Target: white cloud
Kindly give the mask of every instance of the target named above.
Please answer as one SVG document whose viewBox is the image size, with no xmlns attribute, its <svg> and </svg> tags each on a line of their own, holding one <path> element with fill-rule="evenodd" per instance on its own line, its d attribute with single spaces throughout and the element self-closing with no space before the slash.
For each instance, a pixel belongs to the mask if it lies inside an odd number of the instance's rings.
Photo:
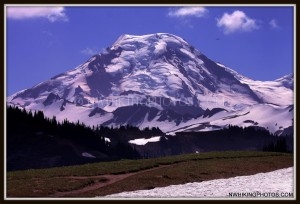
<svg viewBox="0 0 300 204">
<path fill-rule="evenodd" d="M 269 23 L 269 24 L 271 27 L 272 28 L 277 29 L 275 28 L 279 28 L 277 21 L 274 19 L 272 19 Z"/>
<path fill-rule="evenodd" d="M 183 8 L 174 9 L 169 11 L 168 14 L 169 17 L 189 17 L 187 16 L 194 17 L 201 17 L 205 16 L 208 12 L 208 10 L 204 7 L 181 7 Z"/>
<path fill-rule="evenodd" d="M 249 18 L 244 12 L 237 10 L 232 13 L 233 14 L 224 13 L 221 19 L 217 19 L 217 25 L 218 27 L 223 28 L 224 33 L 227 34 L 233 33 L 239 31 L 251 31 L 255 29 L 258 29 L 258 26 L 256 20 Z"/>
<path fill-rule="evenodd" d="M 13 19 L 19 20 L 37 18 L 47 18 L 50 22 L 61 21 L 68 21 L 68 17 L 65 13 L 65 11 L 64 7 L 54 7 L 46 6 L 42 7 L 34 6 L 8 6 L 6 11 L 7 13 L 7 17 Z"/>
<path fill-rule="evenodd" d="M 84 48 L 86 49 L 81 50 L 81 53 L 89 56 L 94 55 L 98 53 L 95 49 L 88 48 Z"/>
</svg>

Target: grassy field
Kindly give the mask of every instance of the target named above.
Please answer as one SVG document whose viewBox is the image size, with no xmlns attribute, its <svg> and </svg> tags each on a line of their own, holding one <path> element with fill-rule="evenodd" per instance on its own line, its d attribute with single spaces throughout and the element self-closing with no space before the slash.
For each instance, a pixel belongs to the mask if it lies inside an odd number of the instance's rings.
<svg viewBox="0 0 300 204">
<path fill-rule="evenodd" d="M 231 152 L 215 152 L 181 155 L 168 157 L 138 160 L 124 160 L 113 162 L 107 162 L 47 169 L 16 171 L 7 173 L 7 197 L 89 197 L 102 196 L 117 192 L 146 189 L 190 182 L 197 182 L 214 179 L 245 175 L 249 175 L 261 172 L 266 172 L 293 166 L 293 154 L 262 152 L 240 151 L 233 151 Z"/>
</svg>

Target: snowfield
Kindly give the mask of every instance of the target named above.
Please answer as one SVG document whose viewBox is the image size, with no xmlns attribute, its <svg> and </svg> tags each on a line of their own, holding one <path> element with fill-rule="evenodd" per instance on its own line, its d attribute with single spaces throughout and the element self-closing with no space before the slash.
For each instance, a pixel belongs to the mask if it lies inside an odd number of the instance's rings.
<svg viewBox="0 0 300 204">
<path fill-rule="evenodd" d="M 179 185 L 173 185 L 165 187 L 150 189 L 152 190 L 142 190 L 130 192 L 123 192 L 106 196 L 106 198 L 228 198 L 232 199 L 249 198 L 268 199 L 281 198 L 290 199 L 295 197 L 293 185 L 294 181 L 293 176 L 293 167 L 281 169 L 272 172 L 255 174 L 256 175 L 245 176 L 241 176 L 225 179 L 219 179 L 207 181 L 190 183 Z M 241 193 L 245 193 L 243 197 Z"/>
</svg>

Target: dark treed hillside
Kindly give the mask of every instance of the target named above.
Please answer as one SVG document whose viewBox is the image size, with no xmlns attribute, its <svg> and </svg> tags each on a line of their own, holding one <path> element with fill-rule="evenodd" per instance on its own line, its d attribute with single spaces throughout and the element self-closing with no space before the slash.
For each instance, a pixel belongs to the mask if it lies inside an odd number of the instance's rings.
<svg viewBox="0 0 300 204">
<path fill-rule="evenodd" d="M 79 122 L 75 124 L 70 122 L 66 119 L 60 124 L 54 117 L 51 119 L 45 117 L 42 111 L 32 112 L 28 112 L 15 107 L 7 107 L 7 170 L 13 170 L 33 168 L 43 168 L 68 165 L 80 164 L 94 162 L 116 160 L 125 158 L 130 159 L 136 159 L 141 158 L 138 152 L 127 143 L 128 139 L 149 136 L 163 133 L 158 128 L 146 129 L 142 131 L 134 127 L 128 126 L 117 128 L 112 128 L 99 126 L 91 128 Z M 109 138 L 111 142 L 106 141 L 105 138 Z"/>
<path fill-rule="evenodd" d="M 123 159 L 134 159 L 165 156 L 199 152 L 216 151 L 241 150 L 267 151 L 280 152 L 293 152 L 293 135 L 278 136 L 271 134 L 268 130 L 258 127 L 241 127 L 229 125 L 227 128 L 219 130 L 206 132 L 178 132 L 175 137 L 166 135 L 158 128 L 145 128 L 143 131 L 138 128 L 127 125 L 116 128 L 100 126 L 92 127 L 88 127 L 81 123 L 71 123 L 66 119 L 60 123 L 54 118 L 50 119 L 45 117 L 42 111 L 34 112 L 27 112 L 16 107 L 7 107 L 7 170 L 13 170 L 35 168 L 43 168 L 87 163 L 105 161 L 109 161 Z M 160 141 L 156 142 L 150 142 L 144 145 L 128 144 L 129 140 L 140 138 L 149 138 L 153 136 L 161 136 Z"/>
<path fill-rule="evenodd" d="M 252 126 L 243 128 L 241 127 L 229 125 L 228 127 L 220 130 L 201 132 L 177 132 L 175 136 L 167 136 L 161 137 L 160 141 L 155 143 L 148 143 L 143 146 L 136 146 L 136 148 L 143 156 L 154 157 L 162 156 L 183 154 L 199 152 L 220 151 L 238 151 L 242 150 L 259 151 L 282 152 L 293 152 L 293 136 L 291 135 L 277 136 L 272 134 L 267 130 L 263 128 Z"/>
</svg>

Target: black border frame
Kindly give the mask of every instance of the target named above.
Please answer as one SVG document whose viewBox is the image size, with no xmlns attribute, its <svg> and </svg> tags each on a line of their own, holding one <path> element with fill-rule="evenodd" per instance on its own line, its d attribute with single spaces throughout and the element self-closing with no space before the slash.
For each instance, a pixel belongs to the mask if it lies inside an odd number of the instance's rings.
<svg viewBox="0 0 300 204">
<path fill-rule="evenodd" d="M 5 122 L 5 99 L 6 101 L 5 90 L 6 86 L 5 81 L 6 78 L 5 73 L 5 49 L 4 45 L 5 37 L 4 23 L 6 19 L 4 15 L 5 5 L 8 4 L 71 4 L 82 4 L 86 5 L 91 4 L 99 4 L 101 7 L 101 4 L 120 4 L 129 6 L 133 4 L 140 4 L 141 6 L 144 4 L 150 5 L 151 4 L 161 4 L 165 5 L 172 4 L 210 4 L 210 5 L 214 4 L 218 5 L 219 4 L 225 5 L 226 4 L 240 4 L 238 5 L 247 4 L 247 5 L 254 4 L 252 5 L 268 4 L 271 6 L 275 4 L 294 4 L 296 9 L 295 18 L 295 29 L 294 33 L 295 37 L 295 52 L 294 54 L 295 58 L 294 62 L 297 63 L 293 66 L 295 67 L 294 80 L 295 85 L 294 94 L 295 98 L 294 101 L 295 109 L 294 107 L 296 117 L 294 120 L 295 129 L 296 131 L 294 137 L 297 137 L 296 133 L 299 132 L 298 122 L 297 117 L 300 113 L 296 106 L 297 106 L 299 88 L 297 82 L 298 76 L 299 78 L 299 73 L 296 71 L 298 67 L 298 62 L 297 55 L 299 41 L 297 38 L 299 34 L 299 29 L 297 25 L 297 19 L 300 19 L 299 12 L 300 10 L 299 5 L 299 1 L 295 0 L 281 0 L 277 1 L 263 0 L 249 0 L 245 1 L 235 0 L 228 0 L 230 1 L 217 0 L 213 1 L 205 0 L 198 1 L 190 0 L 182 1 L 184 0 L 178 0 L 171 2 L 166 0 L 154 1 L 144 1 L 141 3 L 128 0 L 124 2 L 119 0 L 105 0 L 100 3 L 92 0 L 87 0 L 84 2 L 80 2 L 79 0 L 68 2 L 65 0 L 61 1 L 57 0 L 48 1 L 30 0 L 26 1 L 22 0 L 21 1 L 13 0 L 3 0 L 2 3 L 1 15 L 3 18 L 1 25 L 2 33 L 2 39 L 1 44 L 3 48 L 2 51 L 1 63 L 3 68 L 0 72 L 1 82 L 2 82 L 0 92 L 0 113 L 1 117 L 0 130 L 3 135 L 0 143 L 3 148 L 3 151 L 1 151 L 1 164 L 3 164 L 3 168 L 1 168 L 1 172 L 3 176 L 3 184 L 0 188 L 3 195 L 1 201 L 6 202 L 11 202 L 11 200 L 5 200 L 6 196 L 4 193 L 4 188 L 5 182 L 4 173 L 6 169 L 4 169 L 4 152 L 5 150 L 4 137 L 6 137 L 4 130 Z M 63 200 L 46 200 L 46 202 L 57 201 L 59 202 L 64 201 L 77 201 L 75 200 L 61 199 Z M 120 200 L 101 200 L 101 202 L 118 201 L 122 201 Z M 137 200 L 127 200 L 124 202 L 137 202 Z M 299 146 L 299 138 L 296 142 L 295 147 Z M 296 176 L 296 190 L 299 178 Z M 181 200 L 180 202 L 190 201 L 194 202 L 195 200 Z M 297 154 L 297 148 L 295 148 L 294 153 L 295 157 Z M 33 200 L 27 200 L 24 202 L 30 202 Z M 160 203 L 166 200 L 159 200 Z M 230 201 L 234 201 L 232 200 L 225 200 L 225 202 Z M 297 162 L 293 165 L 297 167 Z M 17 200 L 13 202 L 23 201 L 21 200 Z M 235 200 L 238 201 L 249 201 L 243 200 Z M 78 200 L 81 202 L 86 202 L 82 200 Z M 157 200 L 151 200 L 152 202 Z M 213 202 L 219 202 L 219 200 Z M 174 202 L 175 200 L 170 201 Z"/>
</svg>

